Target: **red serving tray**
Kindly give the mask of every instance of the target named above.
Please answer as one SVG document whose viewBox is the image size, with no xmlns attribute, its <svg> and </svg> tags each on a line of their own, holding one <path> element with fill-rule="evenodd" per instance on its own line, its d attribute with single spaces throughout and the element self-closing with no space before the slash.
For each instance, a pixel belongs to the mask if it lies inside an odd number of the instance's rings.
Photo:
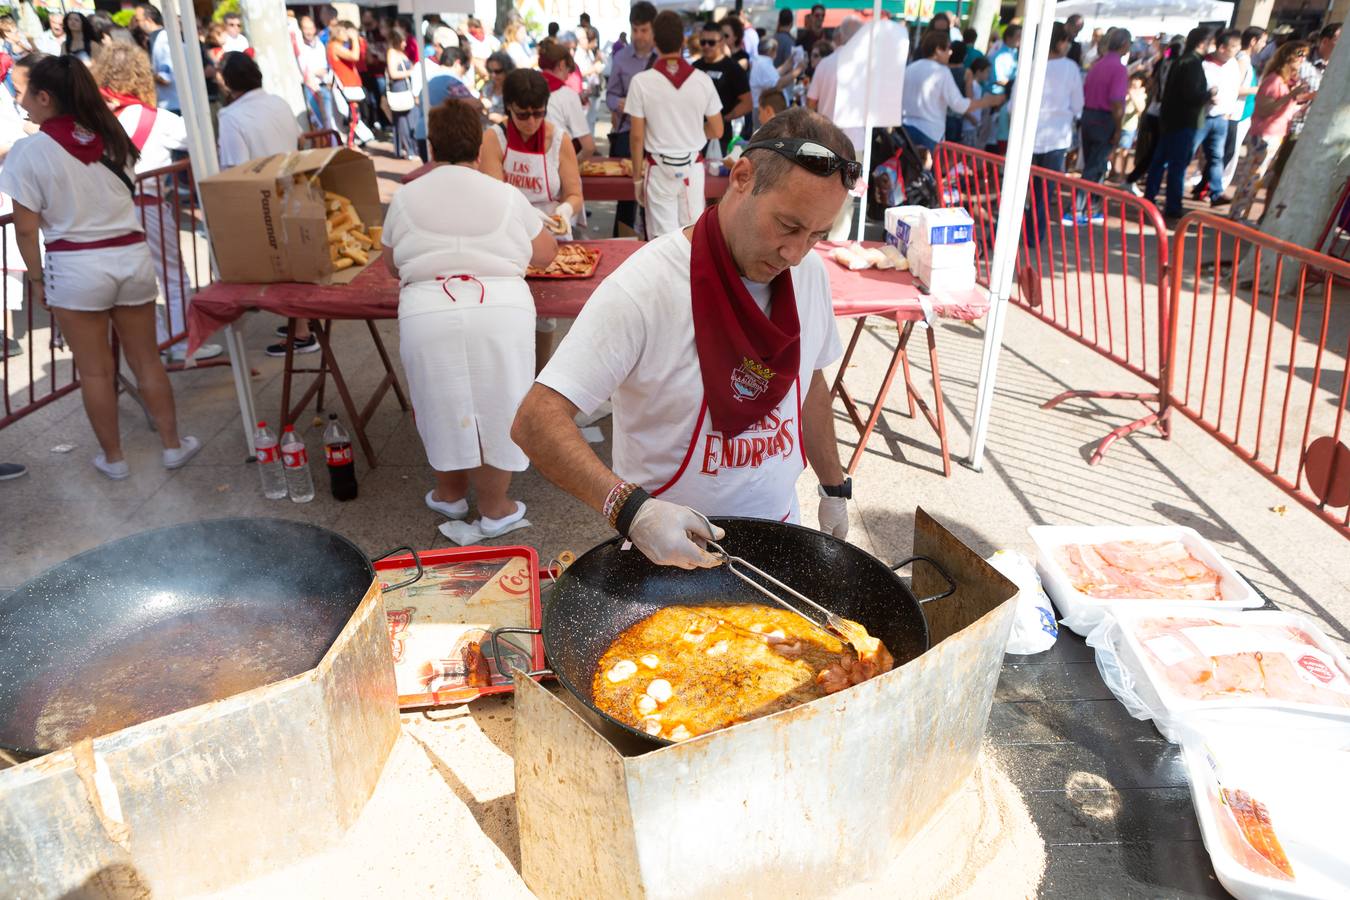
<svg viewBox="0 0 1350 900">
<path fill-rule="evenodd" d="M 556 274 L 531 273 L 527 271 L 526 278 L 530 280 L 579 280 L 593 277 L 598 268 L 602 251 L 592 248 L 586 248 L 595 254 L 592 267 L 587 273 L 569 274 L 564 273 Z"/>
<path fill-rule="evenodd" d="M 540 569 L 536 549 L 526 546 L 472 547 L 419 551 L 417 555 L 429 576 L 442 569 L 446 576 L 436 579 L 425 578 L 407 588 L 385 594 L 386 608 L 396 663 L 404 662 L 400 655 L 413 645 L 411 632 L 418 624 L 460 626 L 454 619 L 469 612 L 463 603 L 488 593 L 502 598 L 519 595 L 530 628 L 541 627 L 540 587 L 543 579 L 552 576 L 548 569 Z M 426 674 L 428 683 L 415 690 L 406 683 L 407 665 L 400 674 L 405 681 L 399 688 L 400 710 L 463 704 L 483 696 L 513 692 L 511 673 L 500 673 L 485 633 L 491 628 L 519 622 L 473 622 L 474 626 L 490 626 L 482 629 L 466 627 L 454 644 L 425 662 L 435 668 Z M 414 567 L 412 556 L 402 554 L 377 561 L 374 567 L 383 587 L 388 583 L 382 574 Z M 544 669 L 544 652 L 541 636 L 530 637 L 529 669 Z M 521 651 L 522 635 L 512 635 L 501 639 Z M 512 571 L 504 570 L 515 557 L 524 561 Z M 438 686 L 437 681 L 454 681 L 462 677 L 470 682 Z M 472 668 L 477 677 L 468 676 L 462 669 Z M 470 650 L 468 640 L 479 646 Z M 486 682 L 480 677 L 486 669 Z M 419 646 L 425 651 L 425 640 Z"/>
</svg>

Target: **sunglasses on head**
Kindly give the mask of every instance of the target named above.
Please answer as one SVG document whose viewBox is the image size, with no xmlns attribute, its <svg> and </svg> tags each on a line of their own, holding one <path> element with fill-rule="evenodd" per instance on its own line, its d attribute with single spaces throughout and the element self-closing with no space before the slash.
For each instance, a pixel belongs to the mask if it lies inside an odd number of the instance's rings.
<svg viewBox="0 0 1350 900">
<path fill-rule="evenodd" d="M 802 139 L 786 138 L 751 142 L 746 148 L 746 152 L 757 150 L 769 150 L 776 153 L 816 176 L 827 177 L 839 172 L 844 187 L 850 191 L 862 173 L 861 163 L 843 158 L 818 142 Z"/>
<path fill-rule="evenodd" d="M 528 110 L 512 109 L 510 111 L 512 116 L 522 120 L 531 119 L 543 119 L 547 113 L 547 109 L 539 109 Z"/>
</svg>

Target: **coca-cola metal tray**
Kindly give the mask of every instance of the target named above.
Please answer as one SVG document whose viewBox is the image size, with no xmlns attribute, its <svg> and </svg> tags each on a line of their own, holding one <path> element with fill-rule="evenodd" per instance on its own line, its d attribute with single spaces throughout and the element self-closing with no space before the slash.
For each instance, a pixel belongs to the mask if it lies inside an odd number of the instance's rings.
<svg viewBox="0 0 1350 900">
<path fill-rule="evenodd" d="M 499 626 L 539 627 L 541 577 L 536 550 L 522 546 L 449 548 L 418 553 L 425 573 L 422 579 L 406 588 L 385 592 L 384 599 L 393 650 L 399 705 L 403 709 L 463 704 L 482 696 L 513 691 L 510 668 L 542 669 L 545 658 L 540 637 L 502 639 L 503 652 L 511 655 L 510 666 L 502 666 L 494 657 L 488 633 Z M 376 562 L 376 573 L 383 586 L 399 582 L 416 571 L 411 557 L 405 554 Z"/>
</svg>

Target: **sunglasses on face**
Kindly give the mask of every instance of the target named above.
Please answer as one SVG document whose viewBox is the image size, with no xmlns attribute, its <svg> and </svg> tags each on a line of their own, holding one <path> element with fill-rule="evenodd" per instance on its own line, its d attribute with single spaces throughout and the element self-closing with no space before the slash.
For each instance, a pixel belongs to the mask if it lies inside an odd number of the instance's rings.
<svg viewBox="0 0 1350 900">
<path fill-rule="evenodd" d="M 720 43 L 720 39 L 700 39 L 699 43 L 703 46 L 714 46 Z"/>
<path fill-rule="evenodd" d="M 851 190 L 862 172 L 862 163 L 844 159 L 828 148 L 816 142 L 802 139 L 778 139 L 752 142 L 746 148 L 747 152 L 759 149 L 775 152 L 814 175 L 821 177 L 828 177 L 839 171 L 844 188 Z"/>
<path fill-rule="evenodd" d="M 547 113 L 546 109 L 523 110 L 515 109 L 510 110 L 512 117 L 523 120 L 536 119 L 544 119 Z"/>
<path fill-rule="evenodd" d="M 487 71 L 490 75 L 494 76 L 502 74 L 503 70 L 500 68 L 494 68 L 488 67 Z"/>
</svg>

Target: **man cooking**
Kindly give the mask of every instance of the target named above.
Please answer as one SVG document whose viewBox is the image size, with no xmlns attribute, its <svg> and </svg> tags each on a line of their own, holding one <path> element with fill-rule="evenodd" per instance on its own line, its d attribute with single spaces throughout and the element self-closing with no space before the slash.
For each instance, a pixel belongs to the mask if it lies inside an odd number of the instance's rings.
<svg viewBox="0 0 1350 900">
<path fill-rule="evenodd" d="M 636 201 L 643 208 L 646 236 L 652 239 L 688 226 L 700 216 L 705 206 L 703 150 L 710 139 L 719 139 L 723 132 L 722 104 L 712 79 L 683 59 L 683 21 L 678 14 L 668 10 L 657 15 L 653 23 L 653 36 L 658 56 L 651 68 L 633 77 L 625 105 L 631 124 L 630 149 Z"/>
<path fill-rule="evenodd" d="M 653 241 L 626 261 L 599 286 L 521 406 L 512 430 L 513 439 L 547 478 L 603 514 L 653 562 L 691 569 L 718 563 L 699 543 L 722 536 L 696 513 L 799 521 L 795 481 L 808 463 L 822 484 L 818 518 L 821 529 L 841 538 L 847 534 L 850 485 L 839 462 L 829 388 L 820 370 L 841 356 L 827 273 L 811 246 L 823 238 L 861 171 L 850 140 L 826 118 L 795 107 L 759 129 L 731 171 L 727 195 L 694 224 Z M 614 470 L 597 457 L 572 421 L 579 411 L 589 412 L 612 397 L 614 413 Z"/>
</svg>

